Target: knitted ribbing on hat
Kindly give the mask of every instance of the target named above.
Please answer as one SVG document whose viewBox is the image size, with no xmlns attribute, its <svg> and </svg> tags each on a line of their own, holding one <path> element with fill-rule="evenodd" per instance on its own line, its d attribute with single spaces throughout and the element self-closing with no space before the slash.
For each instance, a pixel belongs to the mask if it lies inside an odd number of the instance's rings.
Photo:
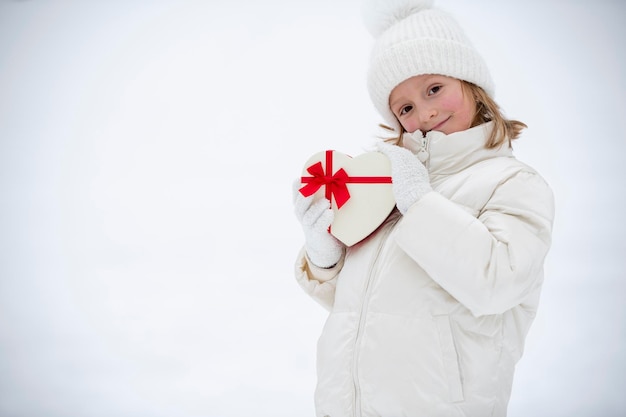
<svg viewBox="0 0 626 417">
<path fill-rule="evenodd" d="M 367 77 L 368 90 L 373 103 L 388 125 L 396 129 L 401 127 L 389 107 L 389 97 L 393 89 L 399 84 L 409 78 L 424 74 L 436 74 L 448 76 L 473 83 L 483 88 L 488 94 L 493 96 L 494 85 L 487 67 L 483 59 L 473 46 L 455 19 L 449 14 L 441 10 L 432 8 L 433 0 L 364 0 L 362 12 L 365 24 L 376 40 L 372 49 Z"/>
</svg>

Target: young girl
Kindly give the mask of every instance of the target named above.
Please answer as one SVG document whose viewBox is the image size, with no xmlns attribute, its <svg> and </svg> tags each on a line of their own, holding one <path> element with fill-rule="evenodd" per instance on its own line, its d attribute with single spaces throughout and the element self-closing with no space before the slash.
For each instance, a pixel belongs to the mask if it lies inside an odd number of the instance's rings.
<svg viewBox="0 0 626 417">
<path fill-rule="evenodd" d="M 492 98 L 494 86 L 484 62 L 451 16 L 432 7 L 432 1 L 373 0 L 366 21 L 376 38 L 367 79 L 370 96 L 389 128 L 397 132 L 395 141 L 376 145 L 391 160 L 393 188 L 397 208 L 371 236 L 348 249 L 327 232 L 334 216 L 327 200 L 315 202 L 294 192 L 295 212 L 304 229 L 305 243 L 296 265 L 296 278 L 306 292 L 331 312 L 318 343 L 318 381 L 315 398 L 317 416 L 343 417 L 456 416 L 479 417 L 506 415 L 515 366 L 522 354 L 525 338 L 537 309 L 543 277 L 543 264 L 550 245 L 553 216 L 553 194 L 538 172 L 514 158 L 510 144 L 526 125 L 505 118 Z"/>
</svg>

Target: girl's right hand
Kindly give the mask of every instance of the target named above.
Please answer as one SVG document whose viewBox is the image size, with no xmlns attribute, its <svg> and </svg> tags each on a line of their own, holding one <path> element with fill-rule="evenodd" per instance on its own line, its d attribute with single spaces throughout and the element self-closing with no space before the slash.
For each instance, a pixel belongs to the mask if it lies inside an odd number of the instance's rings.
<svg viewBox="0 0 626 417">
<path fill-rule="evenodd" d="M 334 219 L 334 213 L 330 206 L 330 202 L 324 198 L 314 202 L 314 196 L 305 197 L 299 191 L 301 184 L 297 180 L 294 184 L 293 195 L 294 208 L 295 214 L 302 227 L 305 237 L 305 246 L 308 258 L 314 265 L 323 268 L 329 268 L 337 264 L 343 253 L 345 246 L 329 232 L 329 228 Z"/>
</svg>

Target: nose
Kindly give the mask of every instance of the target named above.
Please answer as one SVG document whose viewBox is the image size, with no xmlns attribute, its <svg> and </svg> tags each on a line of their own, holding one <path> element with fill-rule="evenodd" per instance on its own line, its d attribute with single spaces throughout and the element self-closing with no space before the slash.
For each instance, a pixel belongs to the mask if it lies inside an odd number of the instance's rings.
<svg viewBox="0 0 626 417">
<path fill-rule="evenodd" d="M 431 107 L 426 107 L 428 108 L 422 108 L 419 113 L 420 125 L 420 130 L 425 130 L 423 128 L 428 126 L 430 122 L 437 114 L 437 110 Z"/>
<path fill-rule="evenodd" d="M 421 107 L 412 112 L 409 117 L 405 118 L 402 123 L 404 128 L 408 133 L 412 133 L 417 130 L 421 130 L 423 132 L 429 131 L 433 124 L 432 120 L 437 116 L 438 112 L 436 108 L 428 107 Z"/>
</svg>

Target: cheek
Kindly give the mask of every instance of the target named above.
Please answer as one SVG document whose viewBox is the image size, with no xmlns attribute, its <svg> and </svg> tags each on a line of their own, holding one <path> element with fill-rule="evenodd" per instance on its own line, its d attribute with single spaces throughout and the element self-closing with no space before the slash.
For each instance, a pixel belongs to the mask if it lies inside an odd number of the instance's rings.
<svg viewBox="0 0 626 417">
<path fill-rule="evenodd" d="M 470 97 L 459 96 L 455 97 L 450 97 L 444 105 L 450 111 L 454 113 L 459 122 L 460 122 L 464 125 L 467 125 L 466 128 L 469 128 L 473 119 L 475 111 L 475 106 L 473 101 Z"/>
<path fill-rule="evenodd" d="M 412 119 L 409 119 L 405 121 L 403 122 L 405 123 L 401 123 L 405 131 L 409 133 L 413 133 L 414 131 L 418 130 L 418 123 Z"/>
<path fill-rule="evenodd" d="M 448 111 L 453 112 L 458 114 L 466 112 L 468 106 L 464 97 L 459 95 L 450 95 L 442 99 L 441 104 L 442 108 Z"/>
</svg>

